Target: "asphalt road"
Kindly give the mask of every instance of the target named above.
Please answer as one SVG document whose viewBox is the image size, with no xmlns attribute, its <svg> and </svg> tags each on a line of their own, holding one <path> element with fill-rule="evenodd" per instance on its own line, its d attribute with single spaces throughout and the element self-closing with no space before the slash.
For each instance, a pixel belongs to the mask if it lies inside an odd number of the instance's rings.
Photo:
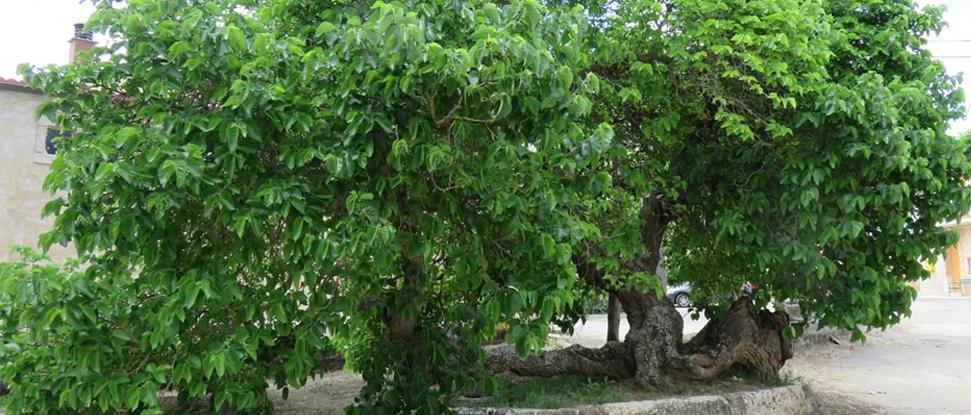
<svg viewBox="0 0 971 415">
<path fill-rule="evenodd" d="M 606 342 L 607 324 L 607 314 L 594 314 L 588 316 L 586 323 L 578 323 L 574 328 L 574 332 L 572 336 L 564 334 L 554 334 L 558 341 L 564 344 L 578 344 L 588 347 L 594 348 L 603 346 Z M 692 320 L 690 313 L 687 308 L 677 308 L 684 320 L 684 335 L 698 333 L 708 321 L 703 316 L 699 316 L 699 320 Z M 626 334 L 629 329 L 629 325 L 626 318 L 626 314 L 622 314 L 620 325 L 620 340 L 623 340 Z"/>
<path fill-rule="evenodd" d="M 870 333 L 865 344 L 830 344 L 799 353 L 787 366 L 798 374 L 810 379 L 815 389 L 833 392 L 881 407 L 877 412 L 892 415 L 938 414 L 943 415 L 971 415 L 971 299 L 920 299 L 912 307 L 912 317 L 887 331 Z"/>
</svg>

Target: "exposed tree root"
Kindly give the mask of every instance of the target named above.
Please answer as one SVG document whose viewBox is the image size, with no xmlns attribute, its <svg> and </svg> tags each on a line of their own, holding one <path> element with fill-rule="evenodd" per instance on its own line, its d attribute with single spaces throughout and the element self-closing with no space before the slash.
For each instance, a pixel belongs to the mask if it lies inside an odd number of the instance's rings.
<svg viewBox="0 0 971 415">
<path fill-rule="evenodd" d="M 547 377 L 565 374 L 572 374 L 600 378 L 622 379 L 633 378 L 643 385 L 665 384 L 674 381 L 709 381 L 736 363 L 766 377 L 776 377 L 784 364 L 792 355 L 790 343 L 782 337 L 782 332 L 789 324 L 789 316 L 782 311 L 756 313 L 750 298 L 744 297 L 735 302 L 725 316 L 712 320 L 688 343 L 682 343 L 683 323 L 680 315 L 670 303 L 658 300 L 651 295 L 620 291 L 619 297 L 625 306 L 631 327 L 623 343 L 609 342 L 601 349 L 591 349 L 576 345 L 569 348 L 521 358 L 507 346 L 490 350 L 486 366 L 492 373 L 511 372 L 521 375 Z"/>
<path fill-rule="evenodd" d="M 486 366 L 493 373 L 511 372 L 519 375 L 528 376 L 549 377 L 565 374 L 571 374 L 587 376 L 598 379 L 607 378 L 618 380 L 631 378 L 634 374 L 632 356 L 627 346 L 620 342 L 610 342 L 598 349 L 587 348 L 579 345 L 574 345 L 568 348 L 546 352 L 540 355 L 531 355 L 524 359 L 517 355 L 511 347 L 505 346 L 489 350 Z"/>
</svg>

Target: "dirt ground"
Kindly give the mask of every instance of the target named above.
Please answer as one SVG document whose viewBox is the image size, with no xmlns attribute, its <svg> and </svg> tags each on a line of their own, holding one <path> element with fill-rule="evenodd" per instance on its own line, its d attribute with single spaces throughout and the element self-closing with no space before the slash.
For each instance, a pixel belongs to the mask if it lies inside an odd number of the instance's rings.
<svg viewBox="0 0 971 415">
<path fill-rule="evenodd" d="M 363 382 L 359 375 L 337 372 L 312 381 L 299 390 L 291 391 L 287 400 L 283 400 L 280 391 L 270 391 L 271 396 L 276 404 L 276 413 L 280 415 L 336 415 L 343 414 L 343 407 L 352 404 Z M 810 381 L 814 389 L 809 398 L 814 406 L 814 414 L 821 415 L 886 415 L 887 411 L 878 405 L 862 401 L 829 388 L 815 389 L 819 387 L 815 382 Z"/>
<path fill-rule="evenodd" d="M 363 385 L 363 380 L 359 375 L 341 372 L 333 372 L 314 380 L 298 390 L 292 390 L 287 400 L 283 400 L 281 391 L 271 390 L 270 395 L 276 404 L 275 411 L 276 415 L 338 415 L 344 413 L 343 408 L 354 403 L 354 399 Z"/>
<path fill-rule="evenodd" d="M 810 384 L 817 415 L 907 415 L 916 414 L 971 415 L 971 394 L 966 392 L 971 384 L 971 308 L 971 301 L 955 299 L 921 299 L 914 304 L 912 317 L 888 331 L 869 333 L 866 344 L 850 343 L 847 338 L 837 338 L 838 344 L 825 340 L 818 345 L 796 347 L 796 357 L 785 366 L 800 381 Z M 286 415 L 323 414 L 341 414 L 343 407 L 352 403 L 362 383 L 358 376 L 344 373 L 334 373 L 312 382 L 302 389 L 291 392 L 289 400 L 281 401 L 279 392 L 271 392 L 278 403 L 278 413 Z M 553 343 L 562 346 L 577 342 L 595 348 L 605 336 L 599 317 L 593 315 L 585 327 L 579 327 L 573 338 L 560 336 Z M 703 322 L 686 323 L 686 332 L 701 328 Z"/>
<path fill-rule="evenodd" d="M 914 304 L 912 317 L 888 331 L 869 333 L 866 344 L 850 343 L 846 337 L 837 337 L 812 346 L 796 346 L 796 356 L 784 368 L 796 381 L 809 384 L 816 415 L 907 415 L 916 414 L 971 415 L 971 394 L 966 392 L 971 382 L 971 309 L 971 300 L 922 299 Z M 283 400 L 281 391 L 270 390 L 270 395 L 276 405 L 276 413 L 282 415 L 343 415 L 343 408 L 353 403 L 363 382 L 359 375 L 341 372 L 335 372 L 314 380 L 298 390 L 291 390 L 287 400 Z M 597 327 L 598 319 L 594 317 L 572 338 L 560 336 L 552 342 L 559 347 L 578 342 L 594 348 L 605 334 Z M 701 322 L 687 322 L 686 331 L 702 326 Z"/>
<path fill-rule="evenodd" d="M 841 392 L 825 383 L 816 381 L 812 376 L 821 376 L 826 369 L 811 369 L 815 366 L 827 367 L 826 362 L 838 360 L 850 356 L 860 346 L 848 344 L 847 339 L 843 338 L 840 345 L 828 343 L 797 348 L 796 352 L 797 356 L 786 368 L 798 382 L 808 382 L 813 390 L 810 398 L 815 408 L 814 414 L 823 415 L 883 415 L 888 413 L 878 405 L 860 400 Z M 343 413 L 343 408 L 353 403 L 363 382 L 359 375 L 341 372 L 335 372 L 309 382 L 306 386 L 298 390 L 291 390 L 287 400 L 283 400 L 281 391 L 271 391 L 270 395 L 276 404 L 276 413 L 282 415 L 337 415 Z M 572 343 L 566 339 L 557 339 L 556 344 L 562 346 Z M 592 339 L 580 338 L 578 342 L 593 343 Z"/>
<path fill-rule="evenodd" d="M 828 394 L 847 397 L 870 406 L 877 413 L 892 415 L 934 414 L 939 415 L 971 415 L 971 352 L 971 301 L 964 299 L 919 299 L 912 307 L 912 316 L 889 330 L 869 333 L 865 344 L 852 343 L 840 338 L 840 344 L 825 343 L 806 351 L 796 350 L 796 356 L 786 367 L 807 379 L 811 379 L 812 388 L 824 395 Z"/>
</svg>

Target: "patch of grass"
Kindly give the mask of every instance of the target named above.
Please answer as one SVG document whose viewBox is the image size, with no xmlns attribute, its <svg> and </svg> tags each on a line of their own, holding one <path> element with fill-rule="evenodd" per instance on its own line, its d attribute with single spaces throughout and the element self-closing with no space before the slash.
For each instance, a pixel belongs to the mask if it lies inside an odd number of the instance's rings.
<svg viewBox="0 0 971 415">
<path fill-rule="evenodd" d="M 768 379 L 749 373 L 739 367 L 732 367 L 711 382 L 675 384 L 646 388 L 642 387 L 632 380 L 614 381 L 607 379 L 595 379 L 579 376 L 560 376 L 549 378 L 520 377 L 513 375 L 501 375 L 497 377 L 499 383 L 497 392 L 490 397 L 476 399 L 460 398 L 455 402 L 457 406 L 509 408 L 525 408 L 548 409 L 617 402 L 659 399 L 681 396 L 712 395 L 753 390 L 802 383 L 804 389 L 808 387 L 807 382 L 788 371 L 777 379 Z"/>
<path fill-rule="evenodd" d="M 460 405 L 479 406 L 541 408 L 545 409 L 588 404 L 596 404 L 621 401 L 625 400 L 625 395 L 621 393 L 622 388 L 620 383 L 606 379 L 598 380 L 580 376 L 559 376 L 551 378 L 537 378 L 521 377 L 504 375 L 498 377 L 499 386 L 495 395 L 486 399 L 468 400 L 463 400 Z"/>
<path fill-rule="evenodd" d="M 789 384 L 799 384 L 805 393 L 811 393 L 813 384 L 813 379 L 806 377 L 791 370 L 786 370 L 783 376 Z"/>
</svg>

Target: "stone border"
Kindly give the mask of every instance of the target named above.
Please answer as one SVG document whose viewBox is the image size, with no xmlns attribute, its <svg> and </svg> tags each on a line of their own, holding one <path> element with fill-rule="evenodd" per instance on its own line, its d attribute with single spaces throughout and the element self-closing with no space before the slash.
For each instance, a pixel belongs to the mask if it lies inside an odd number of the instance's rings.
<svg viewBox="0 0 971 415">
<path fill-rule="evenodd" d="M 557 409 L 478 408 L 454 408 L 459 415 L 694 415 L 698 414 L 715 415 L 809 415 L 812 411 L 812 407 L 802 387 L 798 386 L 786 386 L 747 392 L 739 392 L 722 395 L 699 396 L 630 402 L 614 403 Z"/>
</svg>

